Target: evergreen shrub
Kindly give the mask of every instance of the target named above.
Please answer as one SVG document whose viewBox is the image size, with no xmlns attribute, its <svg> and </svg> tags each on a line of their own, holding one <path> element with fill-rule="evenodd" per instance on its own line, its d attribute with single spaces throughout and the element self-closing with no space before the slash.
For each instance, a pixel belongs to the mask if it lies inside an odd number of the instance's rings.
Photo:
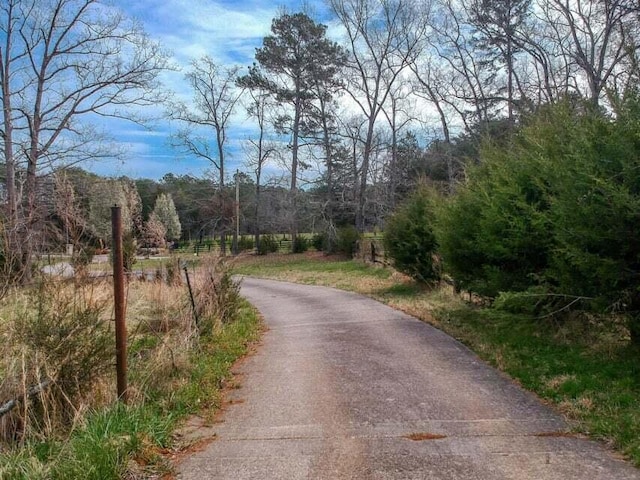
<svg viewBox="0 0 640 480">
<path fill-rule="evenodd" d="M 435 209 L 436 203 L 435 194 L 425 187 L 421 187 L 408 198 L 406 202 L 387 219 L 383 240 L 386 254 L 392 259 L 395 268 L 417 280 L 426 283 L 438 281 L 441 275 L 440 263 L 436 255 L 437 243 L 433 228 L 435 220 Z"/>
</svg>

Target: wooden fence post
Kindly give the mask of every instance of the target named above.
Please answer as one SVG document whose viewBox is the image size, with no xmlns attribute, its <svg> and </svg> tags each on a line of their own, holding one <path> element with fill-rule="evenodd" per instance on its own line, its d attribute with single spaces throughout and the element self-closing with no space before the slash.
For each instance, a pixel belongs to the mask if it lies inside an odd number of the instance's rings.
<svg viewBox="0 0 640 480">
<path fill-rule="evenodd" d="M 116 205 L 111 208 L 112 230 L 112 246 L 113 268 L 115 329 L 116 343 L 116 361 L 117 391 L 118 399 L 126 404 L 128 402 L 127 381 L 127 363 L 126 324 L 125 319 L 126 305 L 124 283 L 124 277 L 121 212 L 121 207 Z"/>
</svg>

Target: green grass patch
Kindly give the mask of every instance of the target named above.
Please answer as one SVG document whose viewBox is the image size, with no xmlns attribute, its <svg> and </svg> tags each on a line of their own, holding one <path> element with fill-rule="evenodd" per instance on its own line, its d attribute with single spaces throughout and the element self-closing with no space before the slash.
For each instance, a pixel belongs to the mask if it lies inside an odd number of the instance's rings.
<svg viewBox="0 0 640 480">
<path fill-rule="evenodd" d="M 386 288 L 381 290 L 376 294 L 383 297 L 397 297 L 414 298 L 421 294 L 425 291 L 423 287 L 415 283 L 398 283 Z"/>
<path fill-rule="evenodd" d="M 0 480 L 116 480 L 123 477 L 129 470 L 134 460 L 136 468 L 147 473 L 159 474 L 166 473 L 169 468 L 161 454 L 162 449 L 170 445 L 172 432 L 178 423 L 189 414 L 206 410 L 210 413 L 219 406 L 221 391 L 226 380 L 231 377 L 231 367 L 237 359 L 247 353 L 248 346 L 258 339 L 261 327 L 257 313 L 247 302 L 242 301 L 237 318 L 209 337 L 202 339 L 200 348 L 193 353 L 189 367 L 175 374 L 187 376 L 170 396 L 150 393 L 143 404 L 129 407 L 115 403 L 111 408 L 90 414 L 75 428 L 68 439 L 51 439 L 45 442 L 32 442 L 0 454 Z M 150 346 L 144 340 L 133 345 L 132 355 Z"/>
<path fill-rule="evenodd" d="M 621 320 L 611 317 L 577 316 L 559 321 L 514 314 L 490 308 L 482 308 L 465 302 L 447 286 L 434 289 L 425 288 L 391 271 L 369 266 L 354 261 L 278 258 L 237 266 L 236 271 L 255 276 L 331 286 L 363 293 L 431 323 L 466 344 L 486 361 L 505 372 L 525 387 L 552 403 L 571 420 L 575 430 L 605 441 L 630 458 L 636 466 L 640 466 L 640 353 L 629 345 L 627 332 Z"/>
<path fill-rule="evenodd" d="M 461 340 L 486 360 L 519 381 L 523 386 L 555 404 L 573 423 L 576 431 L 610 442 L 640 467 L 640 373 L 639 352 L 629 345 L 622 328 L 611 319 L 580 316 L 557 323 L 548 319 L 539 319 L 502 312 L 487 308 L 467 308 L 441 309 L 436 312 L 441 328 Z M 618 335 L 610 335 L 617 330 Z"/>
<path fill-rule="evenodd" d="M 89 415 L 82 426 L 76 429 L 66 442 L 52 440 L 45 443 L 31 443 L 18 450 L 0 455 L 0 479 L 46 480 L 82 479 L 93 480 L 116 480 L 122 477 L 127 469 L 129 459 L 135 456 L 147 456 L 144 463 L 158 459 L 157 449 L 168 445 L 177 416 L 160 411 L 152 405 L 130 407 L 115 405 L 110 409 Z"/>
<path fill-rule="evenodd" d="M 336 257 L 316 253 L 306 254 L 270 255 L 258 257 L 248 257 L 237 262 L 234 266 L 234 273 L 269 278 L 275 278 L 309 284 L 330 285 L 332 286 L 342 278 L 352 279 L 357 278 L 367 278 L 385 280 L 393 276 L 390 270 L 366 264 L 356 260 L 346 260 Z"/>
<path fill-rule="evenodd" d="M 180 412 L 184 414 L 193 413 L 203 409 L 216 409 L 220 407 L 221 391 L 225 383 L 231 376 L 231 367 L 237 359 L 245 355 L 249 344 L 256 341 L 259 337 L 260 329 L 260 322 L 254 308 L 243 299 L 237 320 L 223 326 L 221 330 L 202 342 L 202 353 L 194 354 L 192 361 L 193 366 L 190 373 L 190 381 L 181 388 L 177 390 L 171 398 L 167 409 Z"/>
</svg>

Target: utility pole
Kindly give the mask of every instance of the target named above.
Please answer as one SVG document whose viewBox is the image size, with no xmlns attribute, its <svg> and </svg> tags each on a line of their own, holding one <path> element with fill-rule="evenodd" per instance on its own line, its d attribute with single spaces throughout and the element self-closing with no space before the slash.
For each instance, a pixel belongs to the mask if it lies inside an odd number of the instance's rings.
<svg viewBox="0 0 640 480">
<path fill-rule="evenodd" d="M 239 191 L 240 193 L 239 184 L 239 171 L 237 168 L 235 176 L 235 223 L 234 246 L 234 253 L 237 255 L 239 252 L 239 226 L 240 208 Z"/>
</svg>

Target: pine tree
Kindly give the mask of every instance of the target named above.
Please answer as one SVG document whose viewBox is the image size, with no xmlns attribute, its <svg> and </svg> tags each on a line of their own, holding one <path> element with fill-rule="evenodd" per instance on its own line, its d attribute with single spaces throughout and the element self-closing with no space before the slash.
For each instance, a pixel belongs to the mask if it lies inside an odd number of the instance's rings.
<svg viewBox="0 0 640 480">
<path fill-rule="evenodd" d="M 520 50 L 521 43 L 518 39 L 519 30 L 523 28 L 527 20 L 527 16 L 531 8 L 531 0 L 474 0 L 471 4 L 471 22 L 477 30 L 476 35 L 476 42 L 478 47 L 485 52 L 484 64 L 493 71 L 497 70 L 500 64 L 505 66 L 507 77 L 507 103 L 508 117 L 511 124 L 514 120 L 514 105 L 516 101 L 514 93 L 514 83 L 516 79 L 515 66 L 516 55 Z"/>
<path fill-rule="evenodd" d="M 315 22 L 304 13 L 284 14 L 272 21 L 271 34 L 263 39 L 263 46 L 256 50 L 256 64 L 249 69 L 249 74 L 240 80 L 241 85 L 250 88 L 260 88 L 274 95 L 279 102 L 290 105 L 293 115 L 283 115 L 279 124 L 281 131 L 291 135 L 291 149 L 292 153 L 291 172 L 292 213 L 293 217 L 292 234 L 296 235 L 296 197 L 299 162 L 299 151 L 300 137 L 304 132 L 305 125 L 313 123 L 313 113 L 318 111 L 311 106 L 318 98 L 318 85 L 326 85 L 322 92 L 330 91 L 329 85 L 337 83 L 336 75 L 345 57 L 340 45 L 326 38 L 326 26 Z"/>
</svg>

